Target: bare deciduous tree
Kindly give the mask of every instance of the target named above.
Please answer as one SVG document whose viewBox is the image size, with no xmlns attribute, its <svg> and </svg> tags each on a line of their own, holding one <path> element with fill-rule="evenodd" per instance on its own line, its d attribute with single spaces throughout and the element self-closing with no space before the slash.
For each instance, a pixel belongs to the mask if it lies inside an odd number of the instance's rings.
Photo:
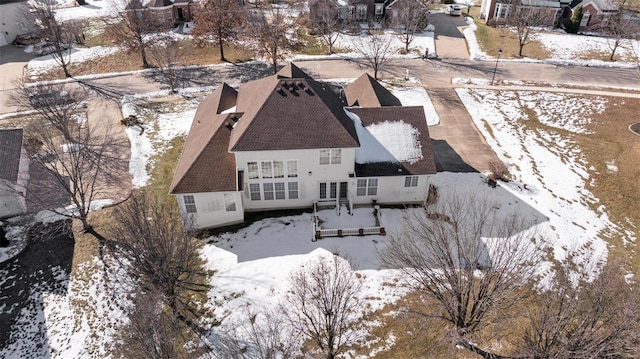
<svg viewBox="0 0 640 359">
<path fill-rule="evenodd" d="M 120 173 L 126 172 L 126 163 L 119 157 L 125 150 L 128 144 L 112 134 L 110 126 L 89 126 L 86 122 L 86 110 L 80 100 L 88 95 L 82 90 L 65 88 L 61 85 L 28 86 L 21 84 L 12 97 L 13 102 L 20 106 L 33 109 L 35 114 L 24 128 L 26 140 L 32 160 L 50 176 L 48 191 L 39 190 L 54 196 L 63 194 L 69 197 L 74 208 L 70 210 L 56 210 L 60 214 L 78 219 L 82 222 L 84 230 L 100 239 L 104 239 L 100 234 L 96 233 L 89 223 L 89 214 L 91 210 L 91 202 L 100 198 L 107 198 L 105 192 L 109 186 L 118 181 Z"/>
<path fill-rule="evenodd" d="M 183 229 L 180 219 L 180 214 L 175 206 L 142 191 L 133 193 L 129 200 L 116 208 L 114 216 L 115 222 L 111 230 L 111 237 L 114 243 L 113 247 L 114 257 L 121 262 L 142 292 L 155 292 L 159 293 L 172 313 L 182 321 L 190 325 L 202 314 L 197 296 L 204 295 L 208 289 L 208 280 L 209 272 L 205 270 L 199 253 L 200 243 Z"/>
<path fill-rule="evenodd" d="M 518 56 L 522 57 L 524 48 L 530 41 L 530 36 L 536 27 L 546 26 L 550 26 L 555 23 L 557 15 L 556 10 L 542 6 L 527 6 L 523 5 L 522 0 L 512 0 L 510 4 L 510 12 L 507 20 L 507 24 L 514 27 L 517 33 L 519 50 Z"/>
<path fill-rule="evenodd" d="M 325 358 L 332 359 L 346 350 L 347 346 L 354 344 L 359 339 L 357 331 L 361 317 L 358 313 L 361 309 L 358 295 L 361 290 L 361 281 L 355 276 L 346 260 L 335 255 L 330 258 L 322 258 L 316 263 L 294 274 L 291 279 L 291 286 L 283 306 L 292 326 L 318 346 Z"/>
<path fill-rule="evenodd" d="M 141 0 L 134 0 L 130 2 L 123 0 L 110 0 L 109 6 L 112 10 L 111 17 L 104 18 L 105 26 L 105 33 L 114 39 L 117 43 L 130 51 L 139 51 L 141 58 L 143 67 L 147 68 L 151 67 L 147 57 L 147 52 L 149 45 L 149 37 L 157 32 L 168 29 L 170 25 L 159 22 L 152 12 L 145 8 Z"/>
<path fill-rule="evenodd" d="M 372 68 L 374 72 L 374 78 L 378 80 L 378 75 L 384 65 L 388 63 L 392 54 L 392 51 L 391 47 L 392 39 L 391 35 L 383 34 L 374 34 L 369 36 L 362 36 L 357 39 L 354 44 L 356 52 L 362 55 Z"/>
<path fill-rule="evenodd" d="M 445 198 L 441 195 L 435 204 L 425 204 L 424 209 L 412 211 L 404 220 L 402 233 L 392 235 L 386 247 L 379 251 L 379 259 L 385 267 L 400 268 L 408 282 L 416 291 L 435 300 L 441 306 L 431 313 L 421 313 L 427 315 L 434 315 L 451 324 L 456 330 L 457 344 L 487 358 L 493 355 L 476 346 L 472 340 L 473 334 L 486 324 L 486 318 L 498 309 L 504 309 L 513 303 L 512 295 L 532 278 L 540 252 L 531 235 L 526 233 L 524 222 L 514 215 L 498 219 L 496 211 L 488 200 L 454 194 Z"/>
<path fill-rule="evenodd" d="M 583 267 L 571 257 L 561 263 L 556 263 L 550 285 L 541 293 L 526 315 L 528 322 L 522 341 L 520 354 L 530 358 L 637 358 L 640 354 L 640 294 L 636 283 L 628 283 L 625 279 L 625 272 L 622 265 L 615 260 L 609 263 Z M 597 278 L 591 278 L 599 271 Z"/>
<path fill-rule="evenodd" d="M 607 38 L 607 43 L 610 50 L 609 61 L 613 61 L 617 50 L 626 42 L 629 42 L 630 47 L 633 47 L 631 40 L 640 30 L 640 25 L 637 18 L 629 9 L 633 7 L 632 0 L 621 0 L 617 2 L 618 11 L 610 14 L 597 23 L 598 28 Z"/>
<path fill-rule="evenodd" d="M 179 76 L 179 72 L 177 68 L 181 60 L 185 55 L 185 51 L 182 47 L 180 42 L 168 36 L 167 38 L 156 40 L 155 44 L 149 48 L 150 57 L 154 65 L 159 68 L 162 77 L 172 92 L 176 92 L 176 87 L 178 83 Z"/>
<path fill-rule="evenodd" d="M 186 345 L 190 338 L 184 329 L 184 325 L 169 311 L 165 310 L 165 303 L 158 292 L 137 292 L 127 314 L 129 323 L 118 331 L 117 351 L 120 356 L 128 358 L 155 359 L 168 358 L 192 358 L 196 355 L 188 350 Z"/>
<path fill-rule="evenodd" d="M 405 54 L 409 52 L 409 47 L 417 34 L 425 29 L 428 24 L 427 11 L 426 5 L 420 1 L 414 0 L 406 0 L 404 1 L 399 1 L 390 9 L 391 13 L 391 26 L 395 29 L 396 35 L 405 46 L 404 50 Z"/>
<path fill-rule="evenodd" d="M 267 310 L 257 313 L 246 306 L 243 310 L 242 322 L 238 323 L 234 331 L 227 336 L 219 336 L 215 346 L 215 358 L 224 359 L 267 359 L 294 358 L 298 349 L 300 335 L 290 327 L 281 313 L 274 312 Z"/>
<path fill-rule="evenodd" d="M 254 42 L 257 50 L 260 54 L 267 57 L 271 63 L 275 75 L 277 68 L 278 62 L 282 60 L 286 52 L 294 48 L 296 41 L 295 25 L 287 19 L 285 13 L 276 8 L 263 11 L 259 10 L 252 11 L 248 25 L 247 31 Z"/>
<path fill-rule="evenodd" d="M 211 40 L 218 43 L 220 55 L 220 60 L 226 61 L 224 53 L 224 45 L 238 39 L 239 34 L 246 21 L 246 14 L 244 9 L 237 0 L 207 0 L 201 4 L 195 15 L 195 28 L 192 34 L 201 40 Z"/>
<path fill-rule="evenodd" d="M 74 43 L 83 41 L 81 25 L 76 21 L 72 20 L 62 21 L 56 18 L 55 14 L 57 3 L 53 0 L 37 0 L 29 2 L 29 7 L 24 8 L 19 21 L 26 22 L 25 27 L 35 29 L 37 34 L 42 40 L 46 41 L 46 46 L 50 46 L 51 56 L 59 66 L 60 65 L 66 77 L 71 77 L 68 67 L 70 62 L 69 55 Z"/>
<path fill-rule="evenodd" d="M 310 15 L 311 29 L 313 33 L 320 36 L 326 44 L 329 54 L 333 54 L 333 47 L 342 32 L 348 25 L 348 20 L 339 18 L 339 11 L 335 2 L 330 0 L 317 0 L 309 4 L 310 10 L 309 17 Z"/>
</svg>

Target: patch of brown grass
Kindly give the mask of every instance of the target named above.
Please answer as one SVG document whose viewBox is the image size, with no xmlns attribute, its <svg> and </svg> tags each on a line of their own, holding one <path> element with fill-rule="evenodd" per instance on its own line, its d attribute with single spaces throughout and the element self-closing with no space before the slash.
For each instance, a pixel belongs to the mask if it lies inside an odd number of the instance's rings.
<svg viewBox="0 0 640 359">
<path fill-rule="evenodd" d="M 438 304 L 432 299 L 423 296 L 416 292 L 411 292 L 393 304 L 387 306 L 383 309 L 372 314 L 368 319 L 378 321 L 381 325 L 370 328 L 370 337 L 366 339 L 371 341 L 380 338 L 377 342 L 369 347 L 356 349 L 356 355 L 368 355 L 374 350 L 380 350 L 374 357 L 383 359 L 404 358 L 418 358 L 443 359 L 447 358 L 474 359 L 478 357 L 469 351 L 456 348 L 453 330 L 451 325 L 438 317 Z M 520 339 L 516 333 L 520 333 L 523 320 L 520 314 L 530 303 L 530 298 L 524 289 L 522 295 L 515 296 L 519 301 L 505 311 L 499 313 L 490 318 L 487 322 L 492 324 L 482 329 L 473 340 L 482 348 L 493 350 L 499 354 L 508 355 L 514 350 L 514 344 Z M 387 350 L 382 349 L 386 345 L 385 340 L 391 336 L 395 338 Z"/>
<path fill-rule="evenodd" d="M 590 166 L 595 169 L 589 172 L 592 180 L 587 187 L 600 201 L 596 206 L 603 205 L 610 219 L 625 229 L 635 234 L 635 238 L 640 238 L 640 191 L 640 137 L 632 133 L 628 128 L 630 124 L 637 122 L 640 111 L 640 99 L 609 98 L 605 112 L 601 115 L 595 116 L 591 124 L 586 127 L 594 133 L 590 135 L 579 136 L 577 140 L 585 155 Z M 636 273 L 640 272 L 640 259 L 637 255 L 635 245 L 630 243 L 626 247 L 621 244 L 625 237 L 620 235 L 609 238 L 610 249 L 613 255 L 622 259 L 633 265 Z M 607 163 L 617 165 L 617 172 L 608 168 Z"/>
<path fill-rule="evenodd" d="M 473 7 L 469 14 L 473 17 L 477 27 L 476 36 L 481 49 L 491 56 L 497 56 L 498 50 L 502 50 L 501 58 L 519 58 L 519 43 L 516 32 L 505 28 L 494 28 L 486 25 L 483 20 L 479 19 L 480 7 Z M 545 49 L 539 42 L 534 41 L 530 41 L 523 47 L 523 56 L 536 59 L 544 59 L 549 57 L 549 53 Z"/>
<path fill-rule="evenodd" d="M 114 72 L 122 72 L 139 70 L 143 68 L 142 65 L 141 55 L 139 51 L 136 50 L 132 51 L 123 51 L 104 57 L 79 63 L 71 63 L 69 66 L 69 72 L 74 76 L 100 74 Z M 191 40 L 183 40 L 180 45 L 183 50 L 183 55 L 178 66 L 212 64 L 222 63 L 219 50 L 217 46 L 212 44 L 204 46 L 196 46 L 195 42 Z M 224 47 L 225 58 L 229 61 L 234 63 L 245 62 L 253 59 L 253 54 L 248 50 L 232 45 Z M 61 68 L 57 68 L 40 76 L 40 80 L 48 80 L 65 78 Z"/>
</svg>

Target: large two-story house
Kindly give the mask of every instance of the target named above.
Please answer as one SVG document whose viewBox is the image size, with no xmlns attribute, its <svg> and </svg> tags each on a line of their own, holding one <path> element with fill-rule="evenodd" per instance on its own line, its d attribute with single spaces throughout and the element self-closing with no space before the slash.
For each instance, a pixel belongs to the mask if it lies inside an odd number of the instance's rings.
<svg viewBox="0 0 640 359">
<path fill-rule="evenodd" d="M 210 228 L 243 222 L 245 212 L 311 207 L 317 201 L 346 202 L 352 205 L 377 203 L 382 204 L 419 203 L 426 198 L 428 176 L 437 172 L 423 106 L 403 107 L 399 100 L 369 75 L 365 74 L 344 89 L 336 86 L 314 80 L 293 64 L 289 64 L 275 75 L 243 84 L 236 90 L 223 83 L 199 105 L 169 191 L 178 199 L 186 226 L 193 228 Z"/>
</svg>

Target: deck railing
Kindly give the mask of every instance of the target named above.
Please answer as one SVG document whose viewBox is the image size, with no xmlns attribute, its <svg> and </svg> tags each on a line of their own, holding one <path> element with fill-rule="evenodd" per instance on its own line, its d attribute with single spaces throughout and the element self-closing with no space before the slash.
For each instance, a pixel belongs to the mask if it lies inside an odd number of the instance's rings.
<svg viewBox="0 0 640 359">
<path fill-rule="evenodd" d="M 313 210 L 314 209 L 312 225 L 314 234 L 313 239 L 315 241 L 322 238 L 329 237 L 359 236 L 372 235 L 386 235 L 385 228 L 382 223 L 382 214 L 379 206 L 375 204 L 373 213 L 377 226 L 354 228 L 341 228 L 337 229 L 331 228 L 322 228 L 319 222 L 319 218 L 317 214 L 317 202 L 314 202 Z M 352 210 L 352 203 L 350 203 L 350 207 Z"/>
</svg>

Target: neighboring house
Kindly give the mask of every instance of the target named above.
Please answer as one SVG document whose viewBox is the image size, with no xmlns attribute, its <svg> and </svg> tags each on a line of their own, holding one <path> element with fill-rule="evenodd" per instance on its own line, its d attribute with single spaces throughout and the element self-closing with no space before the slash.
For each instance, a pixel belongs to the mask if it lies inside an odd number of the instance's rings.
<svg viewBox="0 0 640 359">
<path fill-rule="evenodd" d="M 137 12 L 148 11 L 152 14 L 152 18 L 160 24 L 169 25 L 185 21 L 192 21 L 194 12 L 197 5 L 191 0 L 132 0 L 127 7 L 127 10 Z"/>
<path fill-rule="evenodd" d="M 436 172 L 427 123 L 422 106 L 406 107 L 375 80 L 366 74 L 344 89 L 316 81 L 294 65 L 289 64 L 275 75 L 243 84 L 237 91 L 224 83 L 202 101 L 197 110 L 169 191 L 177 197 L 187 228 L 209 228 L 244 222 L 244 212 L 302 208 L 311 208 L 315 201 L 361 205 L 374 203 L 387 204 L 419 203 L 427 197 L 428 176 Z"/>
<path fill-rule="evenodd" d="M 388 19 L 393 22 L 398 17 L 406 16 L 409 11 L 413 12 L 412 16 L 416 17 L 419 15 L 426 15 L 428 10 L 427 5 L 423 2 L 419 0 L 394 0 L 388 4 L 385 8 L 385 13 Z"/>
<path fill-rule="evenodd" d="M 381 22 L 384 18 L 386 5 L 388 4 L 390 0 L 338 0 L 336 4 L 339 10 L 338 16 L 342 19 L 347 20 L 361 22 Z"/>
<path fill-rule="evenodd" d="M 29 159 L 23 144 L 23 129 L 9 129 L 7 130 L 0 130 L 0 219 L 9 217 L 25 213 L 27 209 L 26 202 L 27 187 L 29 180 Z"/>
<path fill-rule="evenodd" d="M 618 8 L 613 0 L 573 0 L 568 6 L 564 8 L 562 16 L 565 19 L 571 19 L 574 13 L 580 5 L 582 8 L 582 16 L 580 24 L 579 31 L 583 31 L 595 27 L 603 20 L 607 17 L 618 12 Z"/>
<path fill-rule="evenodd" d="M 0 0 L 0 46 L 4 46 L 12 43 L 18 35 L 22 35 L 30 32 L 30 29 L 26 28 L 24 24 L 19 21 L 24 15 L 24 11 L 28 11 L 26 0 Z"/>
<path fill-rule="evenodd" d="M 569 5 L 570 0 L 483 0 L 481 5 L 480 16 L 486 23 L 494 22 L 499 24 L 502 23 L 506 23 L 514 10 L 512 8 L 515 6 L 519 8 L 528 8 L 534 11 L 545 11 L 549 13 L 549 26 L 556 24 L 558 18 L 562 13 L 562 8 Z"/>
</svg>

